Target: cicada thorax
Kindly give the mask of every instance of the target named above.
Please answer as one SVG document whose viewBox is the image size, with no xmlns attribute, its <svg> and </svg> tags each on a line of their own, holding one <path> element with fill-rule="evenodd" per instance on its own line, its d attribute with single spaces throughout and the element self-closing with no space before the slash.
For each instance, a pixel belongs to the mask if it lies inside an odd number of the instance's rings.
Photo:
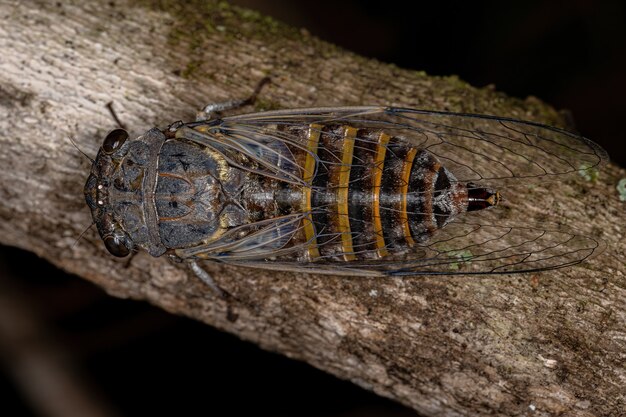
<svg viewBox="0 0 626 417">
<path fill-rule="evenodd" d="M 279 217 L 286 207 L 294 208 L 300 200 L 289 193 L 287 188 L 277 180 L 232 165 L 224 155 L 212 148 L 183 140 L 171 139 L 164 144 L 159 157 L 157 185 L 155 199 L 158 216 L 159 233 L 164 245 L 170 249 L 188 248 L 206 245 L 215 242 L 236 228 Z M 234 234 L 227 240 L 231 242 L 255 232 L 255 227 Z M 248 162 L 243 155 L 234 155 L 231 160 L 243 166 Z M 283 242 L 273 244 L 281 247 L 287 242 Z M 272 242 L 267 242 L 266 249 L 272 247 Z M 253 168 L 249 163 L 247 168 Z"/>
<path fill-rule="evenodd" d="M 219 231 L 219 216 L 224 208 L 221 195 L 221 184 L 219 176 L 228 181 L 222 181 L 226 186 L 240 184 L 239 171 L 229 169 L 221 163 L 221 158 L 217 155 L 213 155 L 195 144 L 177 140 L 167 140 L 161 149 L 157 171 L 157 184 L 154 197 L 158 218 L 159 234 L 164 245 L 169 249 L 187 247 L 202 242 Z"/>
</svg>

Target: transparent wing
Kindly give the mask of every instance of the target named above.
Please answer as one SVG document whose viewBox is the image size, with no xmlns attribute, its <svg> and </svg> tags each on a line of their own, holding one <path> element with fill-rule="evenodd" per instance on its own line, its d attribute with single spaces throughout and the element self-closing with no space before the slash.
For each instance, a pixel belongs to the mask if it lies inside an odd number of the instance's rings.
<svg viewBox="0 0 626 417">
<path fill-rule="evenodd" d="M 344 262 L 321 258 L 315 262 L 303 263 L 295 262 L 277 251 L 265 252 L 249 257 L 229 257 L 219 258 L 223 262 L 247 266 L 313 273 L 374 276 L 379 275 L 390 275 L 394 276 L 411 275 L 501 274 L 534 272 L 561 268 L 578 264 L 601 253 L 604 249 L 603 241 L 577 232 L 573 229 L 558 225 L 534 224 L 495 224 L 479 219 L 476 221 L 454 221 L 438 232 L 427 242 L 414 246 L 406 254 L 392 255 L 377 260 Z M 267 262 L 267 256 L 278 257 Z"/>
<path fill-rule="evenodd" d="M 493 186 L 517 182 L 525 178 L 547 178 L 597 169 L 609 159 L 606 152 L 596 144 L 581 136 L 556 128 L 537 123 L 493 116 L 429 111 L 386 107 L 340 107 L 273 111 L 235 116 L 223 119 L 218 127 L 228 135 L 264 141 L 278 140 L 288 144 L 307 148 L 301 138 L 282 132 L 278 134 L 267 127 L 309 124 L 348 124 L 357 128 L 380 129 L 400 140 L 405 141 L 419 149 L 426 149 L 438 157 L 460 182 L 487 182 Z"/>
<path fill-rule="evenodd" d="M 182 137 L 212 147 L 225 155 L 230 162 L 243 169 L 305 187 L 311 185 L 302 179 L 313 174 L 292 153 L 296 149 L 317 158 L 307 147 L 306 138 L 293 132 L 289 127 L 342 125 L 382 131 L 414 147 L 427 150 L 438 158 L 459 182 L 501 188 L 508 201 L 505 205 L 478 213 L 465 213 L 436 232 L 429 241 L 415 244 L 407 253 L 391 255 L 378 260 L 345 262 L 323 257 L 312 263 L 297 263 L 290 255 L 306 246 L 286 247 L 284 237 L 300 231 L 305 213 L 288 221 L 272 219 L 264 226 L 257 224 L 250 227 L 261 227 L 241 241 L 231 237 L 220 242 L 228 247 L 227 251 L 216 251 L 216 246 L 195 249 L 189 256 L 214 257 L 214 253 L 223 253 L 222 261 L 250 266 L 318 273 L 358 275 L 477 274 L 491 274 L 538 271 L 563 267 L 579 263 L 602 251 L 602 241 L 562 226 L 543 224 L 536 225 L 520 224 L 525 215 L 518 207 L 528 193 L 535 193 L 530 187 L 541 187 L 547 180 L 558 180 L 568 175 L 596 170 L 608 159 L 606 153 L 597 145 L 583 137 L 555 128 L 535 123 L 491 116 L 377 107 L 342 107 L 275 111 L 228 117 L 202 130 L 206 123 L 190 123 L 181 132 Z M 240 164 L 235 157 L 237 153 L 245 155 L 252 164 Z"/>
<path fill-rule="evenodd" d="M 270 177 L 293 184 L 305 186 L 302 169 L 298 164 L 293 155 L 290 148 L 286 146 L 286 140 L 281 140 L 271 134 L 264 128 L 257 126 L 252 127 L 223 125 L 216 128 L 204 130 L 202 128 L 194 129 L 188 126 L 184 126 L 177 130 L 176 137 L 185 139 L 211 148 L 221 154 L 230 165 L 256 174 Z"/>
<path fill-rule="evenodd" d="M 502 225 L 469 221 L 455 221 L 448 225 L 425 244 L 414 247 L 412 253 L 382 261 L 362 262 L 354 268 L 379 272 L 384 275 L 479 274 L 501 274 L 542 271 L 574 265 L 582 262 L 599 253 L 604 249 L 603 242 L 562 226 L 530 225 Z"/>
<path fill-rule="evenodd" d="M 208 244 L 177 250 L 177 255 L 182 258 L 202 258 L 206 259 L 239 261 L 264 259 L 270 256 L 283 256 L 301 250 L 300 246 L 291 246 L 287 245 L 295 233 L 301 230 L 304 214 L 294 214 L 255 222 L 232 228 L 216 240 Z"/>
</svg>

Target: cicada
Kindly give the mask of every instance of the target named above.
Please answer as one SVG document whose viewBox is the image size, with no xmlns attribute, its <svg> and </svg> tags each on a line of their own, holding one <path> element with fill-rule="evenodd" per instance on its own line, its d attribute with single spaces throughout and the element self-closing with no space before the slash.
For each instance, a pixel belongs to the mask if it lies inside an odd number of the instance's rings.
<svg viewBox="0 0 626 417">
<path fill-rule="evenodd" d="M 228 105 L 207 106 L 196 122 L 176 122 L 164 129 L 154 128 L 134 139 L 119 128 L 106 135 L 85 186 L 85 196 L 101 238 L 110 253 L 123 258 L 138 247 L 156 257 L 164 255 L 191 262 L 196 274 L 208 280 L 195 261 L 204 260 L 236 265 L 300 272 L 364 276 L 446 274 L 496 274 L 539 271 L 574 265 L 597 253 L 601 242 L 567 227 L 527 223 L 524 212 L 515 206 L 538 195 L 536 188 L 583 170 L 597 169 L 607 158 L 601 147 L 581 136 L 541 124 L 501 117 L 388 107 L 346 107 L 279 110 L 224 117 L 211 117 L 212 112 Z"/>
</svg>

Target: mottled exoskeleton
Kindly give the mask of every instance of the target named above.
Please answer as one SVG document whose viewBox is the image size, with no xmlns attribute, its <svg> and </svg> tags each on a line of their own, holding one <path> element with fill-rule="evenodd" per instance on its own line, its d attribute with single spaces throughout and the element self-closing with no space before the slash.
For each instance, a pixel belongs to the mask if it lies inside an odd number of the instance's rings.
<svg viewBox="0 0 626 417">
<path fill-rule="evenodd" d="M 544 125 L 499 117 L 384 107 L 347 107 L 284 110 L 175 123 L 164 129 L 155 128 L 130 141 L 126 132 L 118 128 L 107 136 L 97 156 L 85 188 L 86 199 L 107 249 L 115 256 L 125 256 L 138 246 L 154 256 L 168 255 L 185 260 L 209 260 L 247 266 L 306 272 L 357 275 L 477 274 L 538 271 L 576 264 L 598 251 L 599 241 L 566 228 L 525 223 L 522 212 L 510 217 L 498 214 L 501 192 L 509 201 L 519 197 L 519 190 L 510 200 L 507 196 L 508 187 L 535 185 L 582 170 L 596 169 L 607 157 L 601 148 L 583 137 Z M 202 276 L 202 270 L 194 263 L 194 270 Z"/>
</svg>

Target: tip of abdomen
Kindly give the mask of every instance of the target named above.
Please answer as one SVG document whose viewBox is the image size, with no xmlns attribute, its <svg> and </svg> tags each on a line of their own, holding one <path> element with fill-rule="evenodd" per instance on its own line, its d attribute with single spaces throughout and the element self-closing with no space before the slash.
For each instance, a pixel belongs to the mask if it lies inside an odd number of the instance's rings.
<svg viewBox="0 0 626 417">
<path fill-rule="evenodd" d="M 480 210 L 499 205 L 501 200 L 501 196 L 499 192 L 488 188 L 477 186 L 471 183 L 467 184 L 467 190 L 468 202 L 467 211 L 473 211 Z"/>
</svg>

